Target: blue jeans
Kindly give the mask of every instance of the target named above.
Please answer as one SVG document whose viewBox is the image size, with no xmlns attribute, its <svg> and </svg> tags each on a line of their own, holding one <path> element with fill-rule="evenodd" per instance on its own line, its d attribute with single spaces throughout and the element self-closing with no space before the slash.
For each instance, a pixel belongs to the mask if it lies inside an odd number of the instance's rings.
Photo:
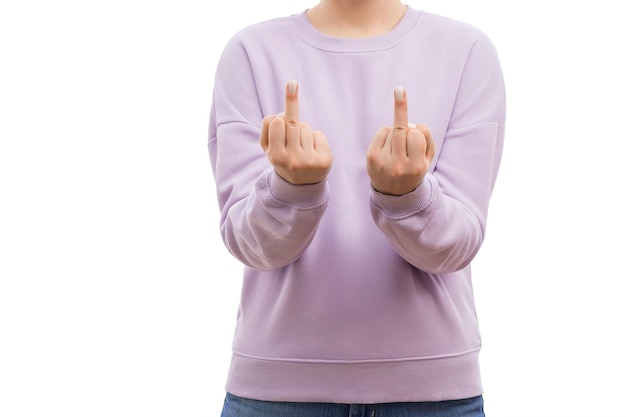
<svg viewBox="0 0 626 417">
<path fill-rule="evenodd" d="M 259 401 L 243 398 L 227 393 L 221 417 L 485 417 L 483 410 L 483 400 L 482 396 L 466 399 L 434 402 L 415 402 L 372 404 L 349 404 Z"/>
</svg>

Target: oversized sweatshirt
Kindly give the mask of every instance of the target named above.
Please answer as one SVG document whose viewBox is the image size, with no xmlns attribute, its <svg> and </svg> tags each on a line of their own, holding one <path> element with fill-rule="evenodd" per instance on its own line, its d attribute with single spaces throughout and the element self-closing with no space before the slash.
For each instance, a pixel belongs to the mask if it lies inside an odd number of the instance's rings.
<svg viewBox="0 0 626 417">
<path fill-rule="evenodd" d="M 243 281 L 226 390 L 234 395 L 261 400 L 363 403 L 448 400 L 472 397 L 482 393 L 479 359 L 481 340 L 474 304 L 470 265 L 485 239 L 488 206 L 501 159 L 505 120 L 505 92 L 500 63 L 494 45 L 482 31 L 469 24 L 410 8 L 391 32 L 371 38 L 337 38 L 320 33 L 309 21 L 305 12 L 256 24 L 238 31 L 224 48 L 216 72 L 210 118 L 208 148 L 216 185 L 222 240 L 231 254 L 243 264 Z M 405 87 L 410 122 L 428 124 L 437 149 L 428 174 L 416 190 L 401 196 L 386 195 L 373 190 L 366 169 L 366 151 L 377 130 L 393 123 L 394 87 Z M 258 141 L 263 117 L 285 111 L 285 86 L 291 79 L 299 82 L 299 119 L 326 134 L 334 158 L 330 173 L 323 183 L 294 186 L 275 174 Z"/>
</svg>

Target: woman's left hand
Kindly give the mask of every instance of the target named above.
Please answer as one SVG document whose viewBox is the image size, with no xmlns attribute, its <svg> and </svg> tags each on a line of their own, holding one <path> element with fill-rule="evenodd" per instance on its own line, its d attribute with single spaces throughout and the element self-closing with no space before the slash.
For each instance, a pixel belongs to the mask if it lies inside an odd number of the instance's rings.
<svg viewBox="0 0 626 417">
<path fill-rule="evenodd" d="M 394 92 L 395 101 L 393 127 L 385 126 L 376 133 L 371 142 L 367 152 L 367 171 L 374 189 L 379 192 L 392 195 L 401 195 L 409 193 L 417 188 L 427 173 L 435 153 L 435 147 L 430 130 L 427 125 L 413 125 L 408 122 L 407 96 L 403 87 L 397 87 Z"/>
</svg>

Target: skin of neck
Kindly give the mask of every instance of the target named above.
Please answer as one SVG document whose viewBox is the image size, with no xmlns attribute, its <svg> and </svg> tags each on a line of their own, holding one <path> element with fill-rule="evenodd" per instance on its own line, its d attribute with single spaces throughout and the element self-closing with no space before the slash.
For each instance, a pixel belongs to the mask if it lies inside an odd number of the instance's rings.
<svg viewBox="0 0 626 417">
<path fill-rule="evenodd" d="M 317 5 L 307 11 L 307 15 L 312 25 L 321 32 L 331 36 L 351 38 L 366 38 L 381 35 L 390 31 L 395 27 L 405 14 L 406 7 L 401 0 L 321 0 Z"/>
</svg>

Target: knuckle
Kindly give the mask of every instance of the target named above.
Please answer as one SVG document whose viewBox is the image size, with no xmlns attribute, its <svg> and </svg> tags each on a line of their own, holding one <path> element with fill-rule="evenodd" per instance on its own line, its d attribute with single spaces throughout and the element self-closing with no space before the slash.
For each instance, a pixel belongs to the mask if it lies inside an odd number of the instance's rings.
<svg viewBox="0 0 626 417">
<path fill-rule="evenodd" d="M 395 164 L 392 168 L 390 173 L 392 178 L 400 179 L 401 178 L 405 177 L 407 174 L 406 169 L 402 166 Z"/>
<path fill-rule="evenodd" d="M 284 129 L 285 120 L 281 117 L 274 117 L 269 123 L 269 127 L 272 128 L 280 129 Z"/>
<path fill-rule="evenodd" d="M 271 164 L 275 166 L 279 166 L 283 165 L 284 160 L 284 156 L 282 153 L 274 152 L 268 152 L 268 153 L 267 157 Z"/>
<path fill-rule="evenodd" d="M 331 153 L 326 153 L 328 154 L 323 155 L 322 160 L 322 166 L 325 167 L 330 167 L 328 166 L 332 165 L 333 157 Z"/>
<path fill-rule="evenodd" d="M 380 153 L 375 151 L 376 150 L 369 150 L 366 154 L 366 159 L 369 164 L 377 166 L 382 165 L 382 161 L 381 158 Z"/>
<path fill-rule="evenodd" d="M 292 119 L 285 119 L 286 126 L 293 129 L 298 128 L 300 127 L 300 123 L 298 120 Z"/>
</svg>

